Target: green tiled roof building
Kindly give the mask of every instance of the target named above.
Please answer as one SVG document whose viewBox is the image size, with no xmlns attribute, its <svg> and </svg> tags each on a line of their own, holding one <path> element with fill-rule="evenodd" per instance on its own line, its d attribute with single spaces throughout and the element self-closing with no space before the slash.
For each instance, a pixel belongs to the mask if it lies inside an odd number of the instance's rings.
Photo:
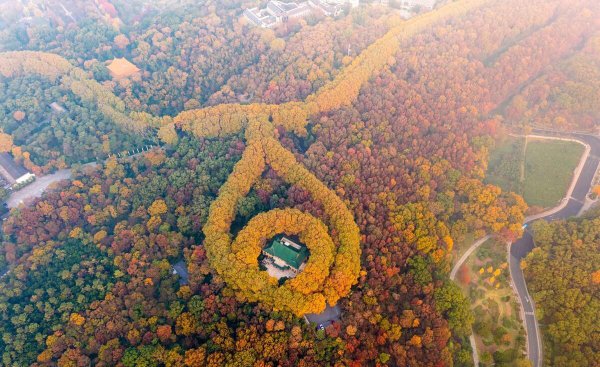
<svg viewBox="0 0 600 367">
<path fill-rule="evenodd" d="M 273 259 L 274 265 L 281 269 L 291 268 L 296 271 L 300 270 L 300 268 L 306 261 L 309 255 L 308 249 L 303 245 L 299 244 L 284 236 L 279 236 L 274 238 L 272 242 L 268 246 L 263 249 L 263 254 Z"/>
</svg>

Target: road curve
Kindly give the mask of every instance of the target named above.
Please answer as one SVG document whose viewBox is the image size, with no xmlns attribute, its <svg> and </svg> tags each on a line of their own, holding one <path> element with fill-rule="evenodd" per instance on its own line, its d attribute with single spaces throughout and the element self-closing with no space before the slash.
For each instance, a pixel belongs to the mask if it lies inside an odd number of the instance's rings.
<svg viewBox="0 0 600 367">
<path fill-rule="evenodd" d="M 493 235 L 489 234 L 479 239 L 470 246 L 456 263 L 452 269 L 450 275 L 450 279 L 454 281 L 458 270 L 472 253 L 482 244 L 492 237 L 492 236 Z"/>
<path fill-rule="evenodd" d="M 578 215 L 584 205 L 587 194 L 591 188 L 593 179 L 600 163 L 600 136 L 582 133 L 567 133 L 541 129 L 534 129 L 533 132 L 537 138 L 569 140 L 576 141 L 586 146 L 585 152 L 579 165 L 575 170 L 573 179 L 566 196 L 558 206 L 542 213 L 527 217 L 524 223 L 529 223 L 539 219 L 553 220 L 564 219 Z M 510 245 L 508 260 L 513 286 L 520 300 L 522 306 L 523 316 L 527 333 L 527 353 L 534 367 L 540 367 L 542 362 L 542 345 L 533 302 L 528 292 L 520 264 L 521 260 L 534 248 L 532 235 L 526 231 L 520 239 Z M 487 235 L 474 242 L 455 264 L 450 274 L 450 279 L 454 281 L 458 270 L 475 250 L 493 236 Z M 475 366 L 478 366 L 479 359 L 474 339 L 471 334 L 470 340 Z"/>
<path fill-rule="evenodd" d="M 578 215 L 584 205 L 586 197 L 592 185 L 594 177 L 600 162 L 600 137 L 592 135 L 577 133 L 561 133 L 534 128 L 533 133 L 549 137 L 575 139 L 589 146 L 589 153 L 576 174 L 574 181 L 564 201 L 559 205 L 558 210 L 551 210 L 543 216 L 528 217 L 526 223 L 542 218 L 549 221 L 565 219 Z M 527 334 L 527 346 L 528 356 L 532 363 L 533 367 L 541 367 L 543 359 L 542 354 L 542 344 L 535 312 L 535 306 L 528 292 L 520 263 L 534 247 L 533 237 L 527 230 L 523 236 L 511 245 L 509 249 L 509 267 L 513 283 L 523 309 L 525 326 Z"/>
</svg>

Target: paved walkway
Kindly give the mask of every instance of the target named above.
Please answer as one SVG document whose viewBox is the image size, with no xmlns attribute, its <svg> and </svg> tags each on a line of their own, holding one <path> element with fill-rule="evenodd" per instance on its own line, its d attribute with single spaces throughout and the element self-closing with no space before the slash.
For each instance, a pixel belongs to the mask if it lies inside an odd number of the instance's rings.
<svg viewBox="0 0 600 367">
<path fill-rule="evenodd" d="M 470 246 L 456 263 L 453 268 L 450 274 L 450 278 L 451 280 L 455 280 L 455 279 L 457 272 L 471 254 L 481 245 L 493 236 L 491 234 L 483 237 L 479 239 Z"/>
</svg>

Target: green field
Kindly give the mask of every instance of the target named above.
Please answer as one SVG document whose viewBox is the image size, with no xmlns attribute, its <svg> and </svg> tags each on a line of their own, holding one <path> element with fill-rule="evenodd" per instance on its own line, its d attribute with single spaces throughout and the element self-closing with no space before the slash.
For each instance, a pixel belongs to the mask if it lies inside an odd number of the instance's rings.
<svg viewBox="0 0 600 367">
<path fill-rule="evenodd" d="M 573 172 L 577 165 L 584 150 L 583 146 L 575 142 L 552 140 L 536 140 L 528 139 L 526 146 L 524 138 L 511 138 L 510 137 L 502 142 L 490 152 L 488 170 L 486 174 L 486 182 L 500 186 L 504 191 L 513 191 L 522 195 L 526 202 L 533 207 L 550 207 L 556 205 L 565 194 L 571 181 Z"/>
</svg>

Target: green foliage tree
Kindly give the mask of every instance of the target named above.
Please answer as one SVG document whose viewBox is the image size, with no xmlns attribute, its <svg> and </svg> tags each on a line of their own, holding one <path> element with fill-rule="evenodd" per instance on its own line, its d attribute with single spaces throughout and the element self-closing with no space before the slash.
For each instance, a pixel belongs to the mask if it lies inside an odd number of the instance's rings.
<svg viewBox="0 0 600 367">
<path fill-rule="evenodd" d="M 595 351 L 597 342 L 595 337 L 600 332 L 598 324 L 595 320 L 600 310 L 600 278 L 593 276 L 600 268 L 600 255 L 597 250 L 600 239 L 600 218 L 591 218 L 548 223 L 544 221 L 535 222 L 532 226 L 536 247 L 523 261 L 524 272 L 528 286 L 536 305 L 536 314 L 542 326 L 545 359 L 553 366 L 593 366 L 600 363 L 600 356 Z"/>
</svg>

